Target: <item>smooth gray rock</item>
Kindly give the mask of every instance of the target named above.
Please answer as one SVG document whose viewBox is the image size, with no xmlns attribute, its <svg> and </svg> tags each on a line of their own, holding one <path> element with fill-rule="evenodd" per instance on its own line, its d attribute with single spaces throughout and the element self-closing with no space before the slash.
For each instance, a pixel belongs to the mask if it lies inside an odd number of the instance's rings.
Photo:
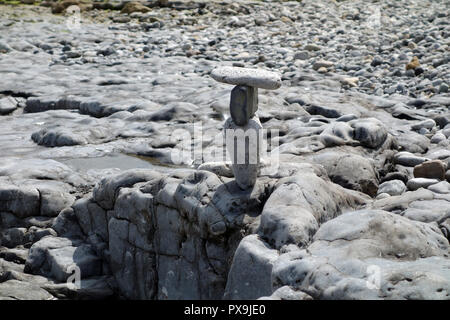
<svg viewBox="0 0 450 320">
<path fill-rule="evenodd" d="M 430 140 L 431 143 L 436 144 L 437 144 L 443 141 L 447 140 L 447 138 L 443 133 L 439 132 L 435 133 L 437 134 L 434 134 Z"/>
<path fill-rule="evenodd" d="M 237 184 L 244 190 L 253 187 L 260 172 L 260 159 L 262 151 L 263 142 L 262 139 L 262 127 L 258 117 L 254 115 L 245 126 L 239 126 L 230 118 L 225 122 L 224 126 L 227 152 L 232 163 L 232 169 Z"/>
<path fill-rule="evenodd" d="M 36 188 L 25 186 L 19 187 L 12 185 L 0 185 L 0 211 L 10 212 L 20 218 L 23 218 L 35 215 L 39 215 L 40 205 L 40 196 L 39 192 Z"/>
<path fill-rule="evenodd" d="M 25 266 L 25 272 L 42 275 L 54 279 L 59 282 L 64 282 L 74 272 L 73 268 L 78 266 L 81 278 L 86 278 L 101 275 L 102 271 L 102 260 L 97 256 L 89 245 L 74 243 L 68 239 L 48 236 L 35 243 L 31 247 Z"/>
<path fill-rule="evenodd" d="M 292 243 L 301 246 L 306 246 L 319 226 L 318 222 L 312 212 L 302 206 L 304 204 L 301 197 L 301 188 L 295 184 L 279 186 L 266 203 L 261 217 L 261 221 L 259 229 L 259 234 L 273 246 L 278 249 L 285 245 Z"/>
<path fill-rule="evenodd" d="M 321 49 L 322 48 L 318 45 L 314 44 L 308 44 L 306 45 L 305 45 L 304 49 L 308 51 L 320 51 Z"/>
<path fill-rule="evenodd" d="M 140 169 L 138 170 L 132 170 L 126 171 L 120 174 L 113 177 L 114 178 L 103 179 L 97 184 L 93 191 L 93 197 L 96 202 L 104 209 L 109 210 L 113 208 L 115 199 L 116 193 L 120 188 L 124 187 L 128 187 L 133 185 L 139 182 L 152 180 L 160 177 L 160 174 L 158 172 L 151 170 Z"/>
<path fill-rule="evenodd" d="M 255 69 L 234 67 L 230 67 L 220 67 L 215 69 L 211 72 L 211 76 L 214 80 L 225 83 L 235 85 L 242 85 L 270 90 L 274 90 L 280 88 L 281 84 L 281 78 L 277 73 L 264 70 L 260 69 Z"/>
<path fill-rule="evenodd" d="M 27 227 L 31 227 L 46 228 L 50 228 L 52 225 L 54 221 L 54 218 L 50 217 L 42 216 L 33 216 L 35 217 L 31 217 L 24 219 L 24 223 L 25 222 Z"/>
<path fill-rule="evenodd" d="M 425 153 L 428 149 L 430 145 L 430 141 L 427 137 L 412 131 L 408 131 L 395 136 L 396 139 L 400 147 L 404 150 L 408 152 L 417 153 Z"/>
<path fill-rule="evenodd" d="M 374 162 L 359 155 L 340 152 L 329 151 L 312 156 L 313 161 L 324 166 L 330 178 L 333 182 L 350 189 L 363 192 L 371 196 L 375 196 L 378 189 L 378 178 L 374 166 Z"/>
<path fill-rule="evenodd" d="M 450 215 L 450 203 L 443 199 L 435 199 L 431 200 L 418 200 L 411 202 L 406 210 L 402 212 L 403 216 L 413 220 L 429 223 L 432 222 L 439 222 L 441 221 Z"/>
<path fill-rule="evenodd" d="M 46 261 L 49 265 L 50 270 L 48 275 L 60 282 L 66 281 L 73 273 L 72 267 L 76 266 L 80 269 L 81 275 L 80 273 L 81 278 L 87 278 L 93 276 L 98 276 L 102 274 L 102 261 L 94 252 L 90 246 L 82 245 L 78 247 L 66 246 L 61 248 L 49 249 L 47 253 Z"/>
<path fill-rule="evenodd" d="M 73 286 L 71 283 L 54 283 L 42 284 L 41 287 L 59 299 L 88 300 L 103 300 L 113 298 L 115 297 L 114 288 L 114 280 L 108 276 L 99 276 L 80 280 L 80 287 Z"/>
<path fill-rule="evenodd" d="M 62 190 L 45 188 L 42 188 L 39 190 L 41 198 L 41 202 L 40 215 L 43 216 L 47 216 L 54 217 L 58 215 L 63 209 L 72 205 L 75 200 L 74 196 Z"/>
<path fill-rule="evenodd" d="M 294 54 L 294 59 L 305 60 L 307 60 L 309 58 L 309 54 L 308 51 L 301 51 Z"/>
<path fill-rule="evenodd" d="M 230 105 L 230 114 L 233 121 L 236 125 L 241 126 L 245 126 L 248 122 L 255 114 L 257 110 L 258 106 L 258 88 L 240 85 L 233 88 L 231 92 Z"/>
<path fill-rule="evenodd" d="M 231 162 L 205 162 L 198 167 L 198 170 L 204 170 L 212 172 L 219 176 L 222 176 L 232 178 L 233 176 L 233 172 L 231 166 Z"/>
<path fill-rule="evenodd" d="M 16 247 L 25 243 L 25 235 L 28 229 L 24 228 L 10 228 L 8 229 L 3 230 L 0 234 L 0 245 L 5 247 L 12 248 Z"/>
<path fill-rule="evenodd" d="M 312 115 L 321 115 L 327 118 L 338 118 L 342 116 L 342 113 L 338 110 L 337 109 L 314 104 L 315 105 L 309 105 L 305 106 L 305 110 Z"/>
<path fill-rule="evenodd" d="M 410 191 L 406 192 L 401 195 L 397 196 L 392 196 L 385 199 L 378 199 L 372 203 L 370 207 L 377 209 L 381 209 L 387 211 L 393 212 L 400 213 L 408 208 L 411 203 L 418 200 L 422 201 L 425 200 L 430 200 L 434 199 L 434 195 L 431 191 L 421 188 L 415 191 Z"/>
<path fill-rule="evenodd" d="M 68 208 L 61 211 L 60 213 L 55 219 L 51 227 L 56 231 L 59 236 L 63 236 L 72 239 L 81 239 L 85 236 L 82 231 L 79 225 L 79 222 L 75 213 L 72 208 Z"/>
<path fill-rule="evenodd" d="M 404 182 L 400 180 L 389 180 L 380 184 L 377 193 L 378 195 L 382 193 L 386 193 L 392 196 L 400 195 L 404 193 L 407 189 L 407 188 Z"/>
<path fill-rule="evenodd" d="M 390 194 L 386 193 L 378 193 L 376 197 L 376 199 L 384 199 L 390 197 Z"/>
<path fill-rule="evenodd" d="M 25 242 L 28 246 L 28 244 L 32 244 L 47 236 L 52 236 L 56 237 L 57 235 L 56 231 L 51 228 L 40 228 L 35 226 L 31 226 L 25 235 Z"/>
<path fill-rule="evenodd" d="M 241 241 L 234 255 L 230 270 L 228 276 L 227 284 L 224 295 L 224 299 L 241 300 L 257 299 L 263 296 L 270 295 L 273 291 L 271 275 L 272 273 L 273 262 L 278 258 L 278 252 L 272 249 L 255 235 L 249 235 Z"/>
<path fill-rule="evenodd" d="M 101 239 L 106 240 L 108 239 L 108 229 L 107 214 L 104 209 L 99 206 L 99 205 L 88 198 L 84 198 L 78 200 L 74 203 L 72 207 L 78 223 L 81 229 L 86 236 L 96 235 L 100 237 Z"/>
<path fill-rule="evenodd" d="M 313 69 L 317 71 L 319 69 L 323 67 L 328 69 L 333 67 L 334 65 L 335 64 L 331 61 L 323 60 L 317 60 L 313 65 Z"/>
<path fill-rule="evenodd" d="M 450 193 L 450 183 L 446 181 L 441 181 L 441 182 L 431 185 L 427 188 L 427 189 L 436 193 L 444 194 L 449 193 Z"/>
<path fill-rule="evenodd" d="M 11 113 L 18 108 L 17 103 L 14 99 L 10 97 L 5 97 L 7 98 L 1 98 L 0 101 L 0 115 L 6 115 Z"/>
<path fill-rule="evenodd" d="M 405 183 L 408 181 L 408 176 L 407 174 L 403 172 L 396 171 L 394 172 L 390 172 L 384 176 L 381 180 L 381 182 L 384 182 L 394 180 L 399 180 Z"/>
<path fill-rule="evenodd" d="M 359 140 L 363 146 L 370 148 L 379 148 L 385 141 L 387 139 L 388 133 L 383 123 L 377 119 L 373 118 L 369 118 L 365 119 L 359 119 L 350 121 L 349 123 L 354 129 L 354 139 Z"/>
<path fill-rule="evenodd" d="M 354 145 L 358 144 L 358 141 L 354 140 L 354 130 L 351 126 L 344 122 L 333 122 L 324 129 L 320 134 L 322 140 L 327 147 L 332 147 L 334 146 L 347 144 L 350 145 Z"/>
<path fill-rule="evenodd" d="M 414 167 L 424 162 L 429 160 L 429 159 L 422 157 L 417 156 L 412 154 L 408 152 L 400 152 L 395 155 L 394 159 L 395 163 L 409 167 Z"/>
<path fill-rule="evenodd" d="M 280 286 L 287 285 L 293 286 L 317 299 L 404 299 L 410 297 L 421 299 L 446 299 L 446 294 L 438 289 L 450 287 L 448 266 L 449 262 L 446 257 L 449 244 L 437 228 L 425 223 L 417 222 L 382 210 L 361 210 L 344 214 L 323 224 L 314 237 L 314 241 L 307 250 L 296 250 L 280 255 L 273 268 L 274 282 Z M 411 281 L 397 281 L 400 279 L 410 279 Z"/>
<path fill-rule="evenodd" d="M 9 280 L 4 282 L 0 283 L 0 300 L 6 299 L 7 300 L 11 299 L 12 300 L 55 300 L 55 298 L 49 293 L 38 285 L 23 281 L 13 280 Z"/>
<path fill-rule="evenodd" d="M 258 229 L 258 233 L 261 237 L 275 248 L 280 250 L 284 245 L 293 244 L 302 247 L 307 246 L 322 222 L 332 219 L 340 214 L 346 208 L 358 207 L 364 203 L 367 199 L 360 195 L 348 192 L 343 188 L 331 185 L 313 173 L 302 172 L 289 178 L 284 178 L 279 181 L 274 191 L 266 202 L 262 212 L 260 225 Z"/>
<path fill-rule="evenodd" d="M 69 130 L 62 129 L 60 130 L 55 130 L 43 129 L 39 131 L 34 133 L 33 133 L 31 137 L 33 141 L 39 145 L 43 145 L 49 147 L 56 147 L 69 146 L 82 145 L 87 144 L 86 138 L 81 135 L 77 135 Z"/>
<path fill-rule="evenodd" d="M 436 126 L 436 122 L 432 119 L 427 119 L 411 126 L 412 129 L 417 131 L 423 128 L 430 129 L 434 128 Z"/>
<path fill-rule="evenodd" d="M 409 180 L 408 179 L 407 185 L 408 189 L 413 191 L 416 190 L 420 188 L 426 188 L 432 185 L 439 183 L 439 180 L 435 179 L 423 178 L 413 178 Z"/>
<path fill-rule="evenodd" d="M 289 286 L 282 286 L 273 292 L 272 295 L 266 297 L 262 297 L 257 300 L 312 300 L 313 298 L 309 295 L 303 292 L 294 290 Z"/>
</svg>

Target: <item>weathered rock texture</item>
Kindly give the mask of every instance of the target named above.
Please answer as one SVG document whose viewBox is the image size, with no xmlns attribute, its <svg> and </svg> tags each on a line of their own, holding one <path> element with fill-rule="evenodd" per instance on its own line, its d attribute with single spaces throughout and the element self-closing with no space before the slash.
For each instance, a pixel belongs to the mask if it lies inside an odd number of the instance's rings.
<svg viewBox="0 0 450 320">
<path fill-rule="evenodd" d="M 234 180 L 208 171 L 183 170 L 167 175 L 150 170 L 138 170 L 128 171 L 101 180 L 94 189 L 92 194 L 75 202 L 72 208 L 62 211 L 53 226 L 63 238 L 46 237 L 32 245 L 24 270 L 36 274 L 51 276 L 60 282 L 68 278 L 67 267 L 74 263 L 80 268 L 83 279 L 109 273 L 114 277 L 120 296 L 131 299 L 212 299 L 233 298 L 254 299 L 272 294 L 273 288 L 270 278 L 273 263 L 278 257 L 280 248 L 289 244 L 308 245 L 314 233 L 322 223 L 342 213 L 345 209 L 355 208 L 366 203 L 368 198 L 359 193 L 348 191 L 335 184 L 335 191 L 329 187 L 331 183 L 322 168 L 309 165 L 284 166 L 278 171 L 280 176 L 290 173 L 292 177 L 274 178 L 266 176 L 259 178 L 253 188 L 243 191 Z M 251 234 L 250 238 L 241 242 L 242 237 Z"/>
</svg>

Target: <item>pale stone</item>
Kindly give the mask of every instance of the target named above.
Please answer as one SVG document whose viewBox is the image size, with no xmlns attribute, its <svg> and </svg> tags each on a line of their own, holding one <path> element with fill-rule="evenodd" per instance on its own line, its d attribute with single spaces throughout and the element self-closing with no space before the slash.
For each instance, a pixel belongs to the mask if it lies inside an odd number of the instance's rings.
<svg viewBox="0 0 450 320">
<path fill-rule="evenodd" d="M 274 72 L 258 69 L 245 68 L 235 67 L 231 67 L 227 66 L 214 69 L 211 73 L 211 77 L 216 81 L 234 85 L 245 85 L 247 86 L 265 89 L 272 90 L 278 89 L 281 85 L 281 79 L 280 75 Z"/>
<path fill-rule="evenodd" d="M 248 122 L 248 120 L 254 116 L 257 110 L 258 106 L 258 89 L 253 87 L 245 86 L 237 86 L 232 89 L 230 100 L 230 113 L 233 120 L 237 125 L 242 126 L 246 125 Z"/>
<path fill-rule="evenodd" d="M 232 168 L 236 181 L 240 188 L 244 190 L 252 187 L 255 183 L 260 170 L 260 154 L 262 147 L 262 126 L 257 116 L 253 116 L 245 126 L 239 126 L 235 124 L 231 118 L 227 119 L 224 125 L 227 148 L 232 164 Z M 246 137 L 248 137 L 248 143 L 246 143 Z M 236 136 L 236 144 L 234 138 Z"/>
</svg>

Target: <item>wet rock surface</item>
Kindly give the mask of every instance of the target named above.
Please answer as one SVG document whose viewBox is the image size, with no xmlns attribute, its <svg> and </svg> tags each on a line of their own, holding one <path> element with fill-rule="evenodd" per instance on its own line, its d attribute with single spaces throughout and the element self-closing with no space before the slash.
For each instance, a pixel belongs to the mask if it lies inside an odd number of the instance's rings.
<svg viewBox="0 0 450 320">
<path fill-rule="evenodd" d="M 18 5 L 0 4 L 0 162 L 0 299 L 280 299 L 450 299 L 450 180 L 449 5 L 446 1 L 308 1 L 296 2 L 228 1 L 101 2 Z M 258 87 L 258 110 L 237 110 L 235 118 L 255 117 L 268 134 L 269 153 L 262 156 L 259 177 L 246 177 L 254 187 L 243 190 L 234 179 L 231 163 L 223 158 L 223 124 L 230 121 L 230 84 Z M 81 6 L 79 17 L 68 9 L 73 4 Z M 261 70 L 257 78 L 241 67 Z M 196 136 L 201 123 L 201 139 L 190 139 Z"/>
</svg>

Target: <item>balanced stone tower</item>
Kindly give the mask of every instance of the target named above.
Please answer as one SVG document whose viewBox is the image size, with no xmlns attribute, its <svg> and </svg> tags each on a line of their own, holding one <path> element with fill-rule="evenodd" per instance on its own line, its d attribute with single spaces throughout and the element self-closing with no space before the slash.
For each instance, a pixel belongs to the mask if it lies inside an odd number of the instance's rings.
<svg viewBox="0 0 450 320">
<path fill-rule="evenodd" d="M 281 77 L 276 73 L 264 70 L 235 67 L 221 67 L 213 70 L 210 76 L 217 81 L 229 84 L 235 85 L 231 92 L 230 105 L 230 113 L 231 117 L 227 119 L 224 125 L 227 150 L 231 158 L 232 164 L 232 170 L 236 181 L 240 188 L 244 190 L 253 187 L 260 172 L 260 157 L 262 149 L 262 127 L 256 112 L 258 108 L 258 88 L 273 90 L 278 89 L 281 85 Z"/>
</svg>

